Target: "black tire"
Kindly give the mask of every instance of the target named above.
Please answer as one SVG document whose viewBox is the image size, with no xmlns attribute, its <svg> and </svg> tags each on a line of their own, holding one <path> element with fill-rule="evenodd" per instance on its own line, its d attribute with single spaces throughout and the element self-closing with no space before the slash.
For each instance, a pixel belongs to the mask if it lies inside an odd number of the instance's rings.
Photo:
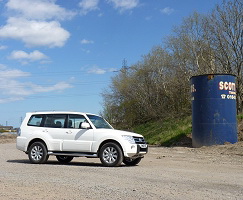
<svg viewBox="0 0 243 200">
<path fill-rule="evenodd" d="M 115 143 L 111 142 L 105 144 L 101 147 L 99 155 L 100 159 L 100 160 L 104 166 L 109 167 L 114 167 L 118 166 L 122 163 L 123 159 L 123 153 L 119 145 Z"/>
<path fill-rule="evenodd" d="M 57 160 L 61 163 L 66 164 L 72 161 L 73 157 L 71 156 L 63 156 L 61 155 L 59 156 L 60 155 L 56 156 Z"/>
<path fill-rule="evenodd" d="M 49 156 L 47 152 L 47 149 L 45 145 L 41 142 L 35 142 L 29 147 L 28 152 L 28 156 L 31 163 L 36 164 L 42 164 L 46 162 L 48 160 Z"/>
<path fill-rule="evenodd" d="M 141 161 L 142 157 L 141 157 L 134 159 L 128 158 L 124 158 L 123 163 L 129 166 L 135 166 L 136 165 Z"/>
</svg>

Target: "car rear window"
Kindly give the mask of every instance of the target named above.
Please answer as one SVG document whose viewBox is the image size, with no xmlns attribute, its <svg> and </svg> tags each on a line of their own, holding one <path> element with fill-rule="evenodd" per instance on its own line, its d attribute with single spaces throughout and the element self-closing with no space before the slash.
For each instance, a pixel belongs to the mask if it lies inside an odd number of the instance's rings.
<svg viewBox="0 0 243 200">
<path fill-rule="evenodd" d="M 27 125 L 30 126 L 35 126 L 39 127 L 41 124 L 43 117 L 43 115 L 32 115 Z"/>
</svg>

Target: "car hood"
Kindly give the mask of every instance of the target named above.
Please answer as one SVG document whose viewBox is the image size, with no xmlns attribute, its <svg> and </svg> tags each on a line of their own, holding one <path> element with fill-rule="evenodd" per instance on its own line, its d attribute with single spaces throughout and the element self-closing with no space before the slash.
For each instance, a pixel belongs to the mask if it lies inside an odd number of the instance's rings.
<svg viewBox="0 0 243 200">
<path fill-rule="evenodd" d="M 108 135 L 109 132 L 109 134 L 113 134 L 122 135 L 120 136 L 124 135 L 128 135 L 136 137 L 144 137 L 140 134 L 139 134 L 127 131 L 113 129 L 96 129 L 99 131 L 103 132 L 105 130 L 105 131 Z"/>
</svg>

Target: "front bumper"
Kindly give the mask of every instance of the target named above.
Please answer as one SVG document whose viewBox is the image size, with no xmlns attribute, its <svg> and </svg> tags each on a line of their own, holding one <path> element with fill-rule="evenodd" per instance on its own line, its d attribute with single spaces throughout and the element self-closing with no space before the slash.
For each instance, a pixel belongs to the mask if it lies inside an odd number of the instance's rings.
<svg viewBox="0 0 243 200">
<path fill-rule="evenodd" d="M 131 151 L 127 151 L 124 156 L 127 157 L 134 158 L 139 157 L 143 157 L 146 153 L 147 155 L 148 149 L 148 145 L 146 144 L 133 144 L 135 145 L 131 145 Z"/>
</svg>

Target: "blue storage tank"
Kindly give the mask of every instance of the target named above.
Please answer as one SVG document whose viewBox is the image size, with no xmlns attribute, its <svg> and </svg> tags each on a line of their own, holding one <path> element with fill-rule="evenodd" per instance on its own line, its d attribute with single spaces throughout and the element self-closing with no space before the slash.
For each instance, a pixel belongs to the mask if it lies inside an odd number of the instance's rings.
<svg viewBox="0 0 243 200">
<path fill-rule="evenodd" d="M 237 142 L 237 121 L 236 114 L 237 116 L 236 107 L 236 91 L 235 76 L 228 74 L 208 74 L 206 75 L 193 76 L 191 79 L 192 107 L 192 143 L 193 147 L 210 146 L 212 145 L 223 144 L 226 142 L 234 143 Z"/>
</svg>

